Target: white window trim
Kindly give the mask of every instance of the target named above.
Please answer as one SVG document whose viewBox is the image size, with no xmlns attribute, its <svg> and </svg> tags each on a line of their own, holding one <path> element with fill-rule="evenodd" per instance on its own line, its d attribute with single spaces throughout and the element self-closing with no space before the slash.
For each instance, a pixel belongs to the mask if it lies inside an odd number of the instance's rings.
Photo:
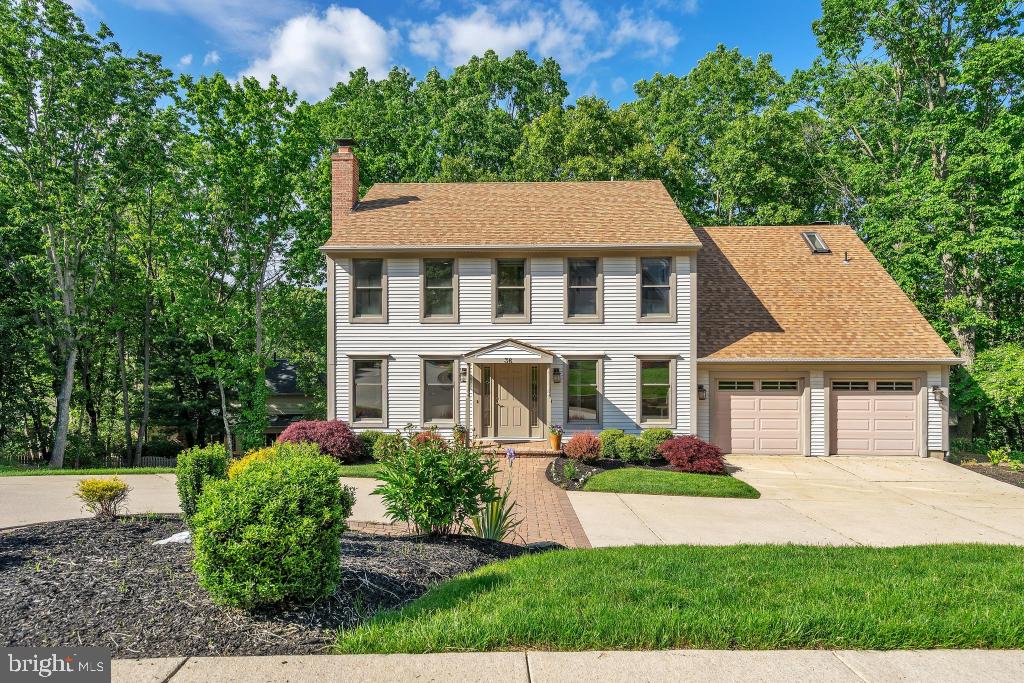
<svg viewBox="0 0 1024 683">
<path fill-rule="evenodd" d="M 675 429 L 676 421 L 677 361 L 676 356 L 642 356 L 636 358 L 636 379 L 635 383 L 636 397 L 636 423 L 642 427 L 665 427 Z M 669 361 L 669 387 L 668 404 L 669 420 L 644 420 L 642 412 L 642 365 L 643 361 Z"/>
<path fill-rule="evenodd" d="M 563 400 L 565 409 L 563 425 L 575 427 L 600 427 L 603 423 L 604 375 L 604 356 L 586 355 L 566 355 L 565 376 L 563 380 L 564 390 Z M 597 420 L 570 420 L 569 415 L 569 379 L 570 373 L 568 364 L 573 361 L 596 361 L 596 367 L 597 409 Z"/>
<path fill-rule="evenodd" d="M 420 423 L 423 428 L 438 427 L 438 428 L 453 427 L 459 422 L 460 408 L 460 366 L 458 357 L 439 355 L 420 356 L 419 372 L 420 380 L 419 400 L 420 408 Z M 427 361 L 451 361 L 453 365 L 453 420 L 444 420 L 430 421 L 425 418 L 426 399 L 425 401 L 426 386 L 425 366 Z"/>
<path fill-rule="evenodd" d="M 388 260 L 381 258 L 351 258 L 350 263 L 349 304 L 349 322 L 353 324 L 380 324 L 388 322 Z M 356 298 L 356 265 L 357 261 L 381 261 L 381 281 L 382 299 L 381 316 L 357 316 L 355 312 Z"/>
<path fill-rule="evenodd" d="M 420 322 L 427 324 L 455 324 L 459 322 L 459 260 L 455 257 L 432 257 L 419 259 Z M 452 314 L 445 316 L 426 316 L 426 261 L 451 260 L 453 264 L 452 281 Z"/>
<path fill-rule="evenodd" d="M 563 259 L 563 290 L 564 322 L 568 324 L 599 324 L 604 322 L 604 297 L 603 258 L 586 256 L 571 256 Z M 596 289 L 596 313 L 592 315 L 571 315 L 569 295 L 570 288 L 569 283 L 569 265 L 572 260 L 596 260 L 597 264 L 596 269 L 597 274 Z"/>
<path fill-rule="evenodd" d="M 348 412 L 350 419 L 350 424 L 355 427 L 386 427 L 388 423 L 388 368 L 389 358 L 385 355 L 362 355 L 348 356 L 348 370 L 349 374 L 348 383 L 349 394 L 348 403 Z M 382 416 L 380 420 L 356 420 L 355 415 L 355 380 L 354 365 L 356 361 L 364 361 L 367 360 L 381 361 Z"/>
<path fill-rule="evenodd" d="M 637 257 L 636 262 L 636 319 L 638 323 L 676 323 L 677 295 L 677 260 L 675 256 L 650 255 Z M 670 277 L 668 286 L 670 295 L 669 300 L 669 314 L 643 315 L 642 308 L 642 262 L 643 258 L 669 258 Z"/>
<path fill-rule="evenodd" d="M 531 303 L 531 275 L 530 258 L 510 256 L 494 258 L 491 263 L 491 313 L 492 323 L 499 324 L 530 324 L 532 308 Z M 498 261 L 507 261 L 522 260 L 524 264 L 524 314 L 520 316 L 497 316 L 497 277 Z"/>
</svg>

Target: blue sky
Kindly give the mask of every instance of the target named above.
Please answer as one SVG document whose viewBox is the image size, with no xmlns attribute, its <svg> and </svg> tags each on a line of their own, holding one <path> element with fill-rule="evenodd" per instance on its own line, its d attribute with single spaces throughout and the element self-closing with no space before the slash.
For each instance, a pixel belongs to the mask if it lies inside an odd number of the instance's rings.
<svg viewBox="0 0 1024 683">
<path fill-rule="evenodd" d="M 809 65 L 817 53 L 810 23 L 821 15 L 818 0 L 640 0 L 554 0 L 542 3 L 523 0 L 394 0 L 390 2 L 298 0 L 71 0 L 92 28 L 101 20 L 111 27 L 119 43 L 128 51 L 144 50 L 162 55 L 167 65 L 179 71 L 200 74 L 220 70 L 232 77 L 250 73 L 264 80 L 273 72 L 305 99 L 318 100 L 353 69 L 365 65 L 373 76 L 384 76 L 392 65 L 404 66 L 420 77 L 433 65 L 445 72 L 490 47 L 504 56 L 521 47 L 536 57 L 554 56 L 561 64 L 573 98 L 592 93 L 616 103 L 632 98 L 631 84 L 656 72 L 684 74 L 719 43 L 738 48 L 747 56 L 769 51 L 783 75 Z"/>
</svg>

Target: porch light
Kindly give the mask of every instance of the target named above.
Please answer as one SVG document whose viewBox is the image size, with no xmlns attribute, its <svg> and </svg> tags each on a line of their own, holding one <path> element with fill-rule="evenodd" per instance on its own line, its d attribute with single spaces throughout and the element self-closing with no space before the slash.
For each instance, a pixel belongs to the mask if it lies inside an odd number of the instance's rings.
<svg viewBox="0 0 1024 683">
<path fill-rule="evenodd" d="M 467 380 L 468 374 L 468 368 L 464 365 L 460 367 L 459 374 L 460 379 L 463 383 Z"/>
<path fill-rule="evenodd" d="M 942 387 L 938 385 L 932 385 L 930 388 L 934 399 L 940 402 L 944 399 L 944 393 Z"/>
<path fill-rule="evenodd" d="M 559 384 L 561 381 L 561 369 L 557 367 L 552 369 L 552 380 L 554 384 Z"/>
<path fill-rule="evenodd" d="M 698 400 L 702 401 L 707 399 L 707 390 L 704 384 L 698 384 L 697 390 Z"/>
</svg>

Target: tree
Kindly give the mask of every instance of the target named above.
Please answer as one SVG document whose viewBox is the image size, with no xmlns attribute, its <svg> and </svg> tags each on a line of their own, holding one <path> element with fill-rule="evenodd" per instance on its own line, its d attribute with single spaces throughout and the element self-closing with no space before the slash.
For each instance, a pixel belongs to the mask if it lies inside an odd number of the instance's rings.
<svg viewBox="0 0 1024 683">
<path fill-rule="evenodd" d="M 988 433 L 993 436 L 1001 433 L 1007 441 L 1024 450 L 1024 346 L 1018 343 L 1008 343 L 979 352 L 970 373 L 970 382 L 964 383 L 959 387 L 962 393 L 959 400 L 977 410 L 984 410 L 988 417 Z"/>
</svg>

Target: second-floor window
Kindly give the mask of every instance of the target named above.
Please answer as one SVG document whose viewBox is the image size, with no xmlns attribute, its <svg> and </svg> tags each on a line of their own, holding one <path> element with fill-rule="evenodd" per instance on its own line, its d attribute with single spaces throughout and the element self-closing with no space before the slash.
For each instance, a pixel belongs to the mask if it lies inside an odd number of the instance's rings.
<svg viewBox="0 0 1024 683">
<path fill-rule="evenodd" d="M 674 298 L 672 294 L 672 269 L 673 259 L 669 257 L 644 257 L 639 260 L 639 318 L 644 319 L 663 319 L 671 317 Z"/>
<path fill-rule="evenodd" d="M 423 264 L 423 289 L 422 293 L 423 309 L 423 319 L 429 321 L 451 321 L 457 319 L 457 289 L 456 260 L 451 259 L 424 259 Z"/>
<path fill-rule="evenodd" d="M 385 319 L 386 301 L 386 280 L 384 274 L 384 261 L 380 259 L 354 259 L 352 279 L 353 284 L 352 301 L 352 317 L 356 320 L 381 320 Z"/>
<path fill-rule="evenodd" d="M 495 266 L 494 316 L 496 321 L 505 321 L 528 322 L 530 300 L 528 267 L 525 259 L 496 259 Z"/>
<path fill-rule="evenodd" d="M 596 258 L 568 258 L 567 263 L 566 317 L 570 320 L 599 320 L 601 305 L 600 276 L 600 261 Z"/>
</svg>

